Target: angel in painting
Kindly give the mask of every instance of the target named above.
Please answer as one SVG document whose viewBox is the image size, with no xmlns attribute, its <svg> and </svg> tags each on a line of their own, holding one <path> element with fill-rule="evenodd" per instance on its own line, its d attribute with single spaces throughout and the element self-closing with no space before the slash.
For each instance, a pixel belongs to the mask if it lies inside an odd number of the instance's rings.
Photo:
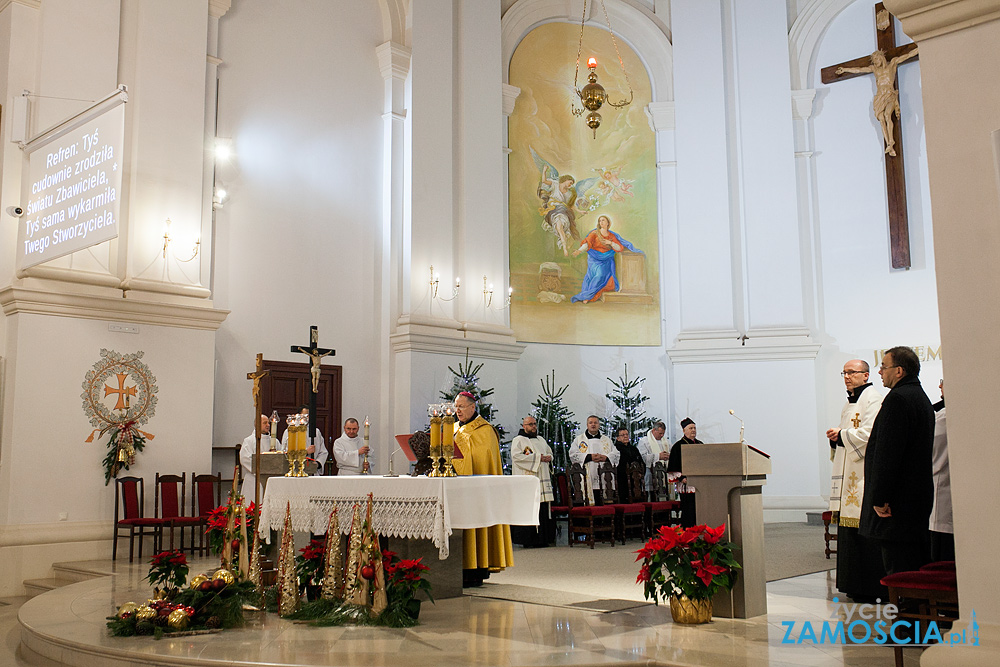
<svg viewBox="0 0 1000 667">
<path fill-rule="evenodd" d="M 539 207 L 543 229 L 556 235 L 558 247 L 562 249 L 564 256 L 569 256 L 569 248 L 581 239 L 576 225 L 576 218 L 596 209 L 600 204 L 598 198 L 586 196 L 587 191 L 601 180 L 598 176 L 576 182 L 574 177 L 568 174 L 561 175 L 550 163 L 536 153 L 533 148 L 528 147 L 540 173 L 537 195 L 543 204 Z"/>
<path fill-rule="evenodd" d="M 634 180 L 621 178 L 621 174 L 622 166 L 616 165 L 608 168 L 595 168 L 593 171 L 599 175 L 599 181 L 597 185 L 598 190 L 604 197 L 604 204 L 608 204 L 612 201 L 619 202 L 625 201 L 624 196 L 635 197 L 632 191 Z"/>
</svg>

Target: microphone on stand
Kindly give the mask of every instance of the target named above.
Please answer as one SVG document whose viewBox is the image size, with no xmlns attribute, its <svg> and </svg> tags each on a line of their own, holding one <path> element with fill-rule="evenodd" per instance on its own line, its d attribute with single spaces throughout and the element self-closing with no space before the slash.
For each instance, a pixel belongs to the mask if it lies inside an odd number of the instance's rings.
<svg viewBox="0 0 1000 667">
<path fill-rule="evenodd" d="M 396 449 L 390 454 L 389 465 L 389 470 L 388 474 L 383 475 L 383 477 L 398 477 L 399 475 L 393 471 L 393 457 L 396 452 L 403 451 L 401 447 L 397 445 Z"/>
<path fill-rule="evenodd" d="M 733 416 L 740 421 L 741 425 L 740 436 L 740 444 L 744 443 L 744 434 L 745 426 L 744 422 L 740 417 L 736 415 L 734 410 L 730 408 L 729 414 Z"/>
</svg>

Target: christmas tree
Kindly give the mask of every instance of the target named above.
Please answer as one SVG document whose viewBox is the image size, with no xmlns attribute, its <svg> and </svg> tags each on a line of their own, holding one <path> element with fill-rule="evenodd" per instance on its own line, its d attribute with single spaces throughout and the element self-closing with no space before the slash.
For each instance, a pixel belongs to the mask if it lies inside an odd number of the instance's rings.
<svg viewBox="0 0 1000 667">
<path fill-rule="evenodd" d="M 615 440 L 614 430 L 620 427 L 628 428 L 631 442 L 636 443 L 638 438 L 643 436 L 650 429 L 654 419 L 647 416 L 643 408 L 643 403 L 650 399 L 642 394 L 642 385 L 646 379 L 640 377 L 629 380 L 626 363 L 624 376 L 620 377 L 617 381 L 606 378 L 615 388 L 605 396 L 614 404 L 615 408 L 610 417 L 600 419 L 601 429 Z"/>
<path fill-rule="evenodd" d="M 504 474 L 511 474 L 511 463 L 509 449 L 510 443 L 506 436 L 506 430 L 499 424 L 495 423 L 493 419 L 495 412 L 491 404 L 483 400 L 495 393 L 493 388 L 480 387 L 478 375 L 484 364 L 475 364 L 469 359 L 467 350 L 465 364 L 459 363 L 457 371 L 449 365 L 448 369 L 453 375 L 453 384 L 449 390 L 441 392 L 441 399 L 451 402 L 463 391 L 471 393 L 477 400 L 477 411 L 484 419 L 494 426 L 498 433 L 502 465 Z"/>
<path fill-rule="evenodd" d="M 555 391 L 554 369 L 551 375 L 541 380 L 542 392 L 536 401 L 532 404 L 534 415 L 538 423 L 538 434 L 547 441 L 553 453 L 552 472 L 564 472 L 569 467 L 568 448 L 578 423 L 572 420 L 574 414 L 561 402 L 569 384 Z"/>
</svg>

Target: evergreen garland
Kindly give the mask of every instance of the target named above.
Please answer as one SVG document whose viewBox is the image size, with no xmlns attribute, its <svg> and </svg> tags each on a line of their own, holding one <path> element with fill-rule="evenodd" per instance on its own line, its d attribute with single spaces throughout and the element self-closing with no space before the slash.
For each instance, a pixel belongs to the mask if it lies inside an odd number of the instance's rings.
<svg viewBox="0 0 1000 667">
<path fill-rule="evenodd" d="M 134 455 L 142 451 L 146 443 L 146 438 L 132 426 L 135 422 L 130 422 L 127 428 L 116 426 L 111 428 L 109 440 L 107 445 L 108 451 L 103 461 L 103 465 L 105 472 L 105 485 L 109 485 L 111 477 L 117 477 L 118 472 L 122 469 L 129 470 L 130 466 L 134 461 Z M 126 444 L 121 442 L 123 430 L 127 432 L 126 437 L 131 437 L 131 444 L 134 450 L 131 456 L 125 457 L 124 461 L 120 460 L 120 451 Z"/>
<path fill-rule="evenodd" d="M 608 418 L 600 418 L 600 427 L 614 442 L 615 438 L 615 429 L 622 427 L 628 428 L 630 440 L 633 444 L 651 428 L 654 419 L 646 415 L 642 405 L 650 398 L 642 394 L 642 388 L 645 378 L 639 377 L 629 380 L 626 363 L 624 375 L 617 380 L 607 379 L 615 388 L 605 396 L 614 404 L 615 409 Z"/>
<path fill-rule="evenodd" d="M 532 404 L 534 415 L 538 423 L 538 434 L 547 441 L 553 453 L 552 472 L 564 472 L 569 466 L 568 447 L 579 424 L 571 418 L 575 415 L 563 404 L 562 397 L 570 385 L 566 385 L 557 390 L 555 388 L 554 368 L 552 374 L 541 380 L 542 392 Z"/>
<path fill-rule="evenodd" d="M 479 386 L 478 374 L 484 364 L 480 363 L 475 365 L 469 358 L 467 348 L 465 364 L 459 363 L 457 371 L 449 365 L 448 369 L 453 375 L 451 389 L 439 393 L 442 399 L 451 402 L 463 391 L 473 394 L 477 400 L 477 412 L 496 429 L 498 436 L 503 474 L 511 474 L 510 444 L 505 427 L 493 421 L 496 413 L 491 404 L 483 400 L 494 393 L 494 388 L 483 388 Z"/>
</svg>

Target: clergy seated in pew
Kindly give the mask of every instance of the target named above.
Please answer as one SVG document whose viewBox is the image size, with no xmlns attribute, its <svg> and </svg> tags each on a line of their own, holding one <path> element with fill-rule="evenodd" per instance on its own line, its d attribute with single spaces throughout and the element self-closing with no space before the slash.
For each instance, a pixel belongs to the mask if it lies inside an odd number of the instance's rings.
<svg viewBox="0 0 1000 667">
<path fill-rule="evenodd" d="M 647 491 L 652 491 L 653 487 L 652 471 L 654 464 L 661 463 L 665 466 L 669 458 L 670 443 L 665 438 L 666 427 L 664 421 L 655 421 L 649 431 L 638 440 L 636 446 L 642 456 L 645 465 L 644 486 Z M 647 500 L 656 500 L 651 497 Z"/>
</svg>

